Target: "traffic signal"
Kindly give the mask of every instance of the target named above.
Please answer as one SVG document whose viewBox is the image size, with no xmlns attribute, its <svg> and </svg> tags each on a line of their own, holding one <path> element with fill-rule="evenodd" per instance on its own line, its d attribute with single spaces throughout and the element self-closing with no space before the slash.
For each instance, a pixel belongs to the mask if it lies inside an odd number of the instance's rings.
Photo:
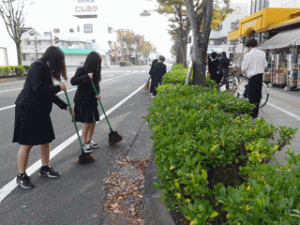
<svg viewBox="0 0 300 225">
<path fill-rule="evenodd" d="M 55 37 L 55 44 L 59 43 L 59 38 L 57 37 Z"/>
</svg>

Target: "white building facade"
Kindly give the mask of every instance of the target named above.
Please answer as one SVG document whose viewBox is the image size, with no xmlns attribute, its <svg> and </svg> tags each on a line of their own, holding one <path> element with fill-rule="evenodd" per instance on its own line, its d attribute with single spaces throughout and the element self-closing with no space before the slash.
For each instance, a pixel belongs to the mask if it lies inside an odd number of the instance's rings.
<svg viewBox="0 0 300 225">
<path fill-rule="evenodd" d="M 234 11 L 226 17 L 226 19 L 219 25 L 217 30 L 212 30 L 210 34 L 208 46 L 208 54 L 209 54 L 214 51 L 218 54 L 221 54 L 221 52 L 226 52 L 228 59 L 229 57 L 232 61 L 233 60 L 235 55 L 242 53 L 243 49 L 243 44 L 239 42 L 235 43 L 228 42 L 227 37 L 228 37 L 228 33 L 239 28 L 239 20 L 247 16 L 248 16 L 249 4 L 245 3 L 231 3 L 230 6 Z"/>
<path fill-rule="evenodd" d="M 73 0 L 73 4 L 69 6 L 73 8 L 73 14 L 70 14 L 66 20 L 57 22 L 51 22 L 51 28 L 43 31 L 44 33 L 40 34 L 33 30 L 29 33 L 24 33 L 22 39 L 23 40 L 22 47 L 23 52 L 22 56 L 24 61 L 23 64 L 28 65 L 43 54 L 46 48 L 52 44 L 58 46 L 63 49 L 68 49 L 72 48 L 77 49 L 92 49 L 98 52 L 102 57 L 102 66 L 110 66 L 111 62 L 110 57 L 110 48 L 116 41 L 115 33 L 111 31 L 112 29 L 108 24 L 108 19 L 103 15 L 98 12 L 100 8 L 97 1 L 100 0 Z M 0 48 L 0 65 L 17 65 L 17 53 L 15 45 L 13 41 L 9 36 L 7 32 L 4 24 L 1 19 L 0 24 L 1 35 Z M 84 51 L 75 50 L 81 54 L 85 54 L 89 50 L 82 50 Z M 55 43 L 55 39 L 60 42 Z M 70 64 L 79 64 L 74 62 Z"/>
<path fill-rule="evenodd" d="M 85 41 L 75 38 L 70 37 L 62 39 L 53 38 L 47 31 L 44 35 L 39 34 L 36 30 L 30 29 L 23 33 L 21 47 L 22 51 L 22 55 L 23 65 L 29 65 L 37 59 L 41 57 L 45 51 L 49 46 L 54 45 L 60 47 L 65 54 L 65 61 L 67 67 L 78 67 L 83 65 L 87 55 L 92 51 L 97 51 L 93 47 L 93 43 L 90 41 Z M 56 39 L 59 42 L 55 43 Z"/>
<path fill-rule="evenodd" d="M 13 40 L 9 35 L 6 29 L 4 22 L 2 18 L 0 18 L 0 30 L 1 34 L 0 41 L 0 66 L 8 66 L 8 65 L 12 66 L 16 66 L 18 63 L 17 57 L 17 53 L 16 46 Z"/>
</svg>

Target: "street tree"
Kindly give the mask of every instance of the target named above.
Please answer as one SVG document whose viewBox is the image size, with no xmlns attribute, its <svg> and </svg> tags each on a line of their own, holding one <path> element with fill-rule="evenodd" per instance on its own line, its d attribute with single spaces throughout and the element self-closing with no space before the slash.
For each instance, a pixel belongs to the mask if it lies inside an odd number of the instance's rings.
<svg viewBox="0 0 300 225">
<path fill-rule="evenodd" d="M 206 66 L 206 62 L 207 48 L 212 24 L 213 14 L 215 17 L 215 25 L 219 24 L 226 18 L 222 16 L 226 16 L 228 11 L 225 7 L 225 11 L 221 13 L 217 13 L 217 11 L 214 11 L 214 6 L 218 10 L 216 7 L 222 2 L 229 6 L 229 0 L 193 0 L 185 0 L 187 10 L 192 30 L 193 42 L 193 52 L 192 59 L 194 63 L 193 72 L 193 84 L 198 85 L 205 86 L 206 84 L 205 74 Z"/>
<path fill-rule="evenodd" d="M 125 49 L 128 50 L 129 54 L 129 60 L 131 60 L 131 56 L 134 49 L 133 50 L 133 45 L 134 45 L 136 41 L 135 40 L 136 34 L 131 30 L 124 29 L 121 29 L 117 30 L 117 41 L 118 41 L 122 44 L 123 50 L 124 51 Z"/>
<path fill-rule="evenodd" d="M 0 4 L 0 14 L 3 19 L 8 33 L 15 43 L 17 51 L 18 65 L 22 65 L 21 39 L 22 33 L 22 29 L 24 28 L 24 24 L 25 18 L 26 17 L 24 9 L 26 5 L 30 5 L 28 0 L 8 0 L 6 1 L 2 0 Z"/>
<path fill-rule="evenodd" d="M 182 63 L 185 68 L 187 64 L 187 58 L 186 60 L 187 52 L 187 47 L 188 37 L 190 30 L 190 23 L 188 18 L 184 0 L 156 0 L 159 4 L 158 9 L 157 8 L 158 13 L 163 14 L 170 16 L 169 21 L 171 24 L 169 25 L 171 29 L 169 32 L 176 42 L 176 43 L 178 47 L 176 57 L 176 62 L 178 63 Z"/>
<path fill-rule="evenodd" d="M 156 47 L 152 45 L 149 41 L 144 41 L 141 43 L 140 50 L 141 48 L 141 52 L 143 55 L 145 59 L 146 57 L 146 63 L 148 63 L 148 59 L 151 52 L 156 52 Z"/>
</svg>

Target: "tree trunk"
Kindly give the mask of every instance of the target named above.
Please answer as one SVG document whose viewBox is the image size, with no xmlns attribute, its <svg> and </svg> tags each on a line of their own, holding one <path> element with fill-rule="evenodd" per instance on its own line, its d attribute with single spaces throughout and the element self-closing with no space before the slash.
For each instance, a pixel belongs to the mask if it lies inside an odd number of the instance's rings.
<svg viewBox="0 0 300 225">
<path fill-rule="evenodd" d="M 194 63 L 193 72 L 193 77 L 192 84 L 195 85 L 200 85 L 204 87 L 206 86 L 206 73 L 205 75 L 206 69 L 206 58 L 207 46 L 198 46 L 200 45 L 196 42 L 194 42 L 193 47 L 193 54 L 192 59 Z"/>
<path fill-rule="evenodd" d="M 17 42 L 16 45 L 17 52 L 18 64 L 20 67 L 22 64 L 22 55 L 21 46 L 21 42 Z"/>
<path fill-rule="evenodd" d="M 203 0 L 201 5 L 202 9 L 201 13 L 195 12 L 195 8 L 193 0 L 185 0 L 193 35 L 193 54 L 192 58 L 194 62 L 194 68 L 193 79 L 192 84 L 196 85 L 206 86 L 206 75 L 205 73 L 206 69 L 206 56 L 211 24 L 213 8 L 213 0 Z"/>
</svg>

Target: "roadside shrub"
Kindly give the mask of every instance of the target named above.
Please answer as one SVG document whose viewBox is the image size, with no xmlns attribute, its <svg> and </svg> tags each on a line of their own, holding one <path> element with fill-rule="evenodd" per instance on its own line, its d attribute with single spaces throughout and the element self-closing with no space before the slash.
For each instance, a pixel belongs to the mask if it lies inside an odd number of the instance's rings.
<svg viewBox="0 0 300 225">
<path fill-rule="evenodd" d="M 25 69 L 25 73 L 27 73 L 30 67 L 30 65 L 23 65 L 24 69 Z"/>
<path fill-rule="evenodd" d="M 166 83 L 173 84 L 185 84 L 186 77 L 188 72 L 188 69 L 184 68 L 179 68 L 175 70 L 172 70 L 166 73 L 162 78 L 162 84 Z"/>
<path fill-rule="evenodd" d="M 249 220 L 244 221 L 240 224 L 284 224 L 282 223 L 248 223 L 255 214 L 247 209 L 247 212 L 240 210 L 238 216 L 232 219 L 228 219 L 237 209 L 234 204 L 233 209 L 229 208 L 235 197 L 240 195 L 230 195 L 230 193 L 243 188 L 251 179 L 256 180 L 261 179 L 253 173 L 261 165 L 272 165 L 267 163 L 273 159 L 273 155 L 287 145 L 298 129 L 282 127 L 278 128 L 268 123 L 262 118 L 253 123 L 250 113 L 254 107 L 246 100 L 240 99 L 214 88 L 194 86 L 188 86 L 172 83 L 179 83 L 174 77 L 182 77 L 173 71 L 163 80 L 164 84 L 158 87 L 158 93 L 152 103 L 152 107 L 148 109 L 149 113 L 146 118 L 152 131 L 156 155 L 155 162 L 159 169 L 158 173 L 159 181 L 154 185 L 162 190 L 161 198 L 171 209 L 178 205 L 180 210 L 192 224 L 236 224 L 237 219 L 248 216 Z M 246 202 L 264 201 L 254 197 L 245 199 Z M 177 72 L 181 74 L 182 70 L 178 68 Z M 283 192 L 282 198 L 287 198 Z M 166 84 L 169 80 L 171 84 Z M 282 194 L 278 191 L 277 195 Z"/>
<path fill-rule="evenodd" d="M 24 76 L 25 74 L 25 70 L 23 66 L 18 66 L 14 67 L 14 69 L 16 76 Z"/>
<path fill-rule="evenodd" d="M 174 63 L 172 66 L 172 70 L 182 69 L 183 68 L 183 64 Z"/>
<path fill-rule="evenodd" d="M 2 67 L 3 69 L 3 76 L 7 76 L 11 74 L 12 72 L 12 70 L 10 66 L 6 66 Z"/>
<path fill-rule="evenodd" d="M 126 61 L 122 61 L 121 63 L 120 61 L 120 66 L 130 66 L 131 64 L 131 63 Z"/>
<path fill-rule="evenodd" d="M 246 182 L 237 188 L 230 187 L 226 190 L 223 184 L 218 184 L 216 191 L 220 193 L 217 198 L 218 203 L 223 204 L 223 210 L 226 211 L 229 224 L 283 224 L 299 224 L 300 220 L 300 181 L 299 177 L 300 171 L 300 155 L 296 156 L 295 157 L 293 149 L 288 149 L 287 153 L 290 157 L 285 159 L 289 162 L 284 166 L 276 162 L 265 164 L 259 164 L 249 171 L 244 171 L 248 174 L 249 178 Z"/>
</svg>

